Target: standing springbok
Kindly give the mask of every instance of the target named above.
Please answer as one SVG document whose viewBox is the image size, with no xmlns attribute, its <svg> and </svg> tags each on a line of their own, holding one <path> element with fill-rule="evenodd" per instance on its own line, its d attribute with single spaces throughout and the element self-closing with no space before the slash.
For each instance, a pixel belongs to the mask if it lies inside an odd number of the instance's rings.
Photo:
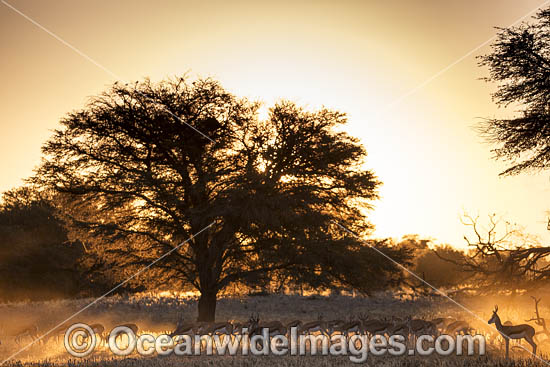
<svg viewBox="0 0 550 367">
<path fill-rule="evenodd" d="M 503 325 L 497 313 L 498 311 L 498 305 L 496 305 L 491 318 L 488 322 L 490 324 L 494 323 L 499 333 L 501 334 L 505 341 L 506 351 L 506 358 L 509 359 L 509 343 L 510 339 L 525 339 L 533 348 L 533 355 L 536 355 L 536 349 L 537 347 L 533 339 L 535 332 L 534 328 L 528 324 L 512 325 L 509 326 Z"/>
</svg>

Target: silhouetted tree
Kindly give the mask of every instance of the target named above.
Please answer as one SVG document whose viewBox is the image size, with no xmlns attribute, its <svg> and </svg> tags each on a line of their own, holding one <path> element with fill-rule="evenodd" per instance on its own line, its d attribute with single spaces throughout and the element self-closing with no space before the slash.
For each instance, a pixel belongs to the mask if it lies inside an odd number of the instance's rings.
<svg viewBox="0 0 550 367">
<path fill-rule="evenodd" d="M 527 288 L 540 286 L 542 282 L 550 281 L 550 263 L 547 258 L 550 254 L 550 247 L 541 247 L 536 238 L 525 234 L 518 227 L 506 222 L 502 223 L 494 214 L 489 216 L 488 225 L 485 229 L 479 222 L 479 218 L 465 214 L 462 219 L 463 224 L 471 229 L 471 234 L 463 236 L 468 245 L 468 251 L 462 259 L 454 259 L 444 254 L 437 254 L 442 258 L 456 265 L 460 266 L 463 272 L 470 275 L 469 282 L 478 289 L 484 291 L 492 291 L 499 290 L 499 287 L 515 290 L 519 288 Z"/>
<path fill-rule="evenodd" d="M 498 90 L 492 95 L 498 106 L 519 105 L 521 109 L 518 116 L 512 118 L 486 119 L 478 126 L 481 133 L 487 140 L 498 146 L 493 150 L 496 158 L 511 161 L 511 166 L 500 174 L 507 175 L 516 174 L 529 169 L 547 169 L 550 165 L 550 9 L 539 11 L 535 17 L 535 22 L 531 24 L 524 23 L 518 26 L 509 28 L 499 28 L 496 42 L 492 45 L 493 49 L 492 53 L 480 57 L 480 65 L 488 67 L 491 75 L 484 80 L 498 84 Z"/>
<path fill-rule="evenodd" d="M 340 222 L 359 234 L 367 234 L 370 228 L 364 213 L 376 195 L 379 183 L 372 172 L 364 168 L 366 152 L 357 139 L 337 130 L 347 121 L 344 114 L 326 109 L 308 112 L 289 102 L 281 102 L 271 108 L 267 121 L 259 121 L 257 115 L 259 104 L 234 97 L 213 80 L 198 80 L 192 83 L 181 78 L 156 84 L 146 81 L 124 86 L 116 84 L 108 91 L 92 99 L 85 109 L 71 113 L 61 121 L 63 125 L 43 147 L 44 161 L 36 173 L 34 182 L 59 193 L 60 205 L 76 236 L 86 242 L 87 248 L 102 258 L 111 272 L 123 280 L 168 252 L 173 251 L 154 265 L 145 275 L 133 280 L 167 283 L 183 287 L 190 284 L 200 292 L 198 310 L 199 320 L 214 320 L 217 293 L 236 282 L 258 281 L 262 275 L 277 271 L 318 275 L 318 284 L 345 283 L 364 291 L 396 281 L 399 271 L 392 263 L 377 258 L 375 252 L 337 227 L 334 222 Z M 374 243 L 398 261 L 408 262 L 408 251 Z"/>
</svg>

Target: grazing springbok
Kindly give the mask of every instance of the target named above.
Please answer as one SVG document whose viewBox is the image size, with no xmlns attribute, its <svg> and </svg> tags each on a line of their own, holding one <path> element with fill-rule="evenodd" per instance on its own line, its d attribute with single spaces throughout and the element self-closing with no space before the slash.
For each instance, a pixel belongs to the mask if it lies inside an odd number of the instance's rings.
<svg viewBox="0 0 550 367">
<path fill-rule="evenodd" d="M 437 336 L 438 330 L 436 326 L 433 322 L 421 319 L 409 319 L 408 322 L 410 331 L 413 337 L 418 337 L 422 335 L 428 335 Z"/>
<path fill-rule="evenodd" d="M 187 335 L 191 336 L 195 335 L 198 331 L 199 325 L 196 324 L 198 323 L 192 322 L 185 322 L 183 317 L 180 317 L 173 332 L 169 333 L 168 335 L 172 338 L 182 335 Z"/>
<path fill-rule="evenodd" d="M 292 330 L 292 328 L 296 328 L 298 331 L 303 323 L 301 320 L 295 320 L 293 321 L 292 321 L 286 325 L 287 333 L 290 333 Z"/>
<path fill-rule="evenodd" d="M 139 329 L 137 325 L 133 323 L 126 323 L 128 324 L 123 324 L 119 326 L 124 326 L 132 330 L 133 333 L 137 336 L 138 331 Z"/>
<path fill-rule="evenodd" d="M 106 342 L 106 337 L 104 331 L 105 333 L 105 328 L 102 324 L 96 323 L 95 324 L 89 325 L 89 326 L 96 335 L 98 336 L 99 344 L 100 345 L 105 342 Z"/>
<path fill-rule="evenodd" d="M 136 324 L 132 323 L 129 323 L 125 324 L 118 325 L 115 327 L 125 327 L 130 329 L 133 333 L 135 338 L 139 337 L 138 336 L 137 334 L 138 330 L 138 326 Z M 120 331 L 115 334 L 112 334 L 114 335 L 114 339 L 116 342 L 117 338 L 121 338 L 122 340 L 122 335 L 126 334 L 122 331 Z M 112 335 L 111 335 L 108 337 L 112 337 Z M 130 338 L 129 334 L 128 337 L 129 338 Z"/>
<path fill-rule="evenodd" d="M 341 332 L 341 328 L 346 322 L 345 320 L 337 319 L 333 320 L 331 320 L 327 322 L 327 328 L 330 335 L 331 335 L 335 332 Z"/>
<path fill-rule="evenodd" d="M 410 335 L 410 328 L 409 323 L 405 322 L 400 322 L 393 325 L 389 325 L 387 329 L 387 333 L 390 335 L 398 335 L 402 336 L 405 340 L 408 340 Z"/>
<path fill-rule="evenodd" d="M 286 335 L 288 329 L 279 321 L 275 321 L 260 323 L 259 315 L 254 316 L 250 317 L 251 325 L 249 332 L 251 336 L 256 335 L 261 335 L 264 329 L 268 329 L 269 336 L 282 335 Z"/>
<path fill-rule="evenodd" d="M 531 326 L 527 324 L 513 325 L 503 325 L 497 313 L 498 311 L 498 305 L 496 305 L 491 318 L 488 322 L 490 324 L 494 323 L 499 333 L 501 334 L 505 341 L 506 351 L 506 358 L 509 359 L 509 343 L 510 339 L 524 339 L 532 346 L 533 350 L 533 355 L 536 355 L 537 346 L 534 341 L 533 338 L 535 334 L 535 329 Z"/>
<path fill-rule="evenodd" d="M 390 331 L 392 324 L 388 322 L 375 319 L 368 319 L 368 315 L 360 314 L 359 317 L 361 321 L 362 325 L 362 333 L 372 336 L 377 335 L 384 335 Z"/>
<path fill-rule="evenodd" d="M 317 321 L 308 322 L 301 325 L 299 331 L 300 334 L 305 334 L 309 335 L 310 334 L 318 331 L 325 335 L 330 336 L 328 329 L 328 325 L 326 321 L 323 321 L 322 315 L 319 315 Z"/>
<path fill-rule="evenodd" d="M 237 322 L 233 322 L 233 331 L 232 335 L 234 336 L 241 335 L 243 334 L 243 330 L 244 328 L 248 328 L 249 324 L 245 323 Z"/>
<path fill-rule="evenodd" d="M 444 332 L 446 330 L 447 326 L 456 321 L 458 321 L 456 319 L 449 317 L 440 317 L 432 320 L 431 321 L 437 328 L 440 332 Z"/>
<path fill-rule="evenodd" d="M 362 322 L 358 320 L 351 320 L 343 324 L 337 325 L 338 328 L 333 331 L 338 331 L 347 338 L 349 338 L 351 333 L 355 334 L 356 335 L 360 334 L 359 335 L 363 333 L 363 329 Z"/>
<path fill-rule="evenodd" d="M 458 320 L 451 323 L 445 328 L 445 333 L 451 335 L 461 334 L 461 333 L 465 335 L 470 333 L 472 329 L 468 322 L 462 320 Z"/>
<path fill-rule="evenodd" d="M 69 327 L 71 325 L 67 324 L 62 324 L 49 331 L 48 333 L 44 335 L 43 339 L 44 343 L 48 343 L 53 340 L 53 341 L 58 342 L 64 337 L 66 331 Z"/>
<path fill-rule="evenodd" d="M 215 323 L 208 323 L 204 325 L 200 328 L 200 335 L 233 335 L 233 331 L 234 327 L 231 322 L 217 322 L 219 323 L 213 322 Z"/>
<path fill-rule="evenodd" d="M 21 329 L 16 333 L 12 336 L 14 336 L 14 340 L 19 346 L 23 338 L 27 337 L 31 338 L 33 343 L 39 338 L 38 331 L 38 327 L 36 324 L 32 324 L 25 327 Z"/>
</svg>

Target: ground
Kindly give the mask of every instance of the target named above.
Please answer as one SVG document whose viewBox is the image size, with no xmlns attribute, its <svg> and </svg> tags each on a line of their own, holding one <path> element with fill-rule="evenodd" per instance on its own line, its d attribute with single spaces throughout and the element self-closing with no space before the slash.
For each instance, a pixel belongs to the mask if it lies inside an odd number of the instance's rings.
<svg viewBox="0 0 550 367">
<path fill-rule="evenodd" d="M 456 299 L 468 309 L 466 310 L 443 297 L 397 298 L 389 293 L 370 297 L 332 296 L 300 296 L 280 295 L 237 297 L 224 297 L 218 302 L 217 320 L 245 321 L 254 313 L 258 313 L 263 321 L 279 320 L 284 323 L 297 319 L 308 321 L 317 320 L 320 315 L 324 320 L 337 319 L 348 319 L 361 313 L 376 319 L 411 316 L 428 320 L 447 316 L 468 321 L 474 330 L 485 335 L 487 340 L 487 356 L 435 356 L 425 357 L 396 356 L 368 357 L 367 364 L 381 366 L 485 366 L 490 365 L 513 366 L 547 366 L 544 362 L 531 357 L 519 348 L 513 349 L 511 361 L 505 361 L 500 338 L 485 322 L 490 318 L 493 306 L 499 303 L 499 313 L 503 322 L 509 320 L 515 324 L 522 323 L 533 316 L 534 304 L 529 295 L 463 296 Z M 72 357 L 64 350 L 62 341 L 51 340 L 45 343 L 36 343 L 6 362 L 8 366 L 24 365 L 33 366 L 65 365 L 69 363 L 73 366 L 174 366 L 178 365 L 203 366 L 221 365 L 234 366 L 265 366 L 269 365 L 310 366 L 355 365 L 347 357 L 309 356 L 256 356 L 246 356 L 140 357 L 134 354 L 128 358 L 114 357 L 105 349 L 95 352 L 85 360 Z M 69 322 L 101 323 L 109 331 L 118 324 L 133 323 L 138 324 L 141 333 L 161 334 L 173 330 L 179 315 L 190 321 L 196 318 L 196 298 L 175 294 L 142 294 L 130 296 L 117 296 L 104 299 L 90 306 Z M 23 337 L 19 346 L 14 340 L 13 335 L 26 326 L 37 324 L 40 336 L 94 300 L 92 299 L 11 303 L 0 305 L 1 324 L 0 341 L 0 355 L 3 361 L 31 342 L 30 337 Z M 539 307 L 542 316 L 550 317 L 550 310 L 544 298 Z M 540 351 L 544 360 L 550 348 L 539 336 Z M 541 328 L 531 323 L 537 331 Z"/>
</svg>

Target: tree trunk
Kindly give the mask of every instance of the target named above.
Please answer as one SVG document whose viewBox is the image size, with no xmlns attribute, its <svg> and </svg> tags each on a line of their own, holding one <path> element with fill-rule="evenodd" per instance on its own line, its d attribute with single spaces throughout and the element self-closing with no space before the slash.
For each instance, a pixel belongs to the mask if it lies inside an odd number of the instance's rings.
<svg viewBox="0 0 550 367">
<path fill-rule="evenodd" d="M 217 297 L 217 291 L 202 291 L 198 303 L 198 321 L 213 322 L 215 321 L 215 316 Z"/>
</svg>

